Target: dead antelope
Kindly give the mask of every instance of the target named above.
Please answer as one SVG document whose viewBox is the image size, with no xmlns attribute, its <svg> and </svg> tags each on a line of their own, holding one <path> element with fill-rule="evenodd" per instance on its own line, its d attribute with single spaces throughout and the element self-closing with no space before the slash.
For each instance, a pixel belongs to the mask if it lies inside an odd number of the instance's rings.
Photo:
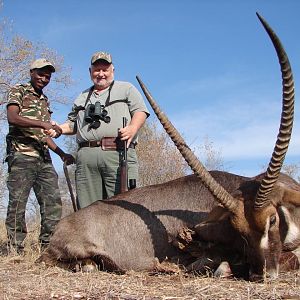
<svg viewBox="0 0 300 300">
<path fill-rule="evenodd" d="M 237 190 L 231 193 L 223 186 L 217 182 L 199 161 L 167 118 L 161 111 L 142 82 L 137 78 L 147 98 L 162 124 L 191 168 L 213 195 L 220 205 L 214 208 L 206 220 L 196 225 L 195 230 L 199 239 L 206 241 L 219 242 L 229 245 L 234 250 L 242 252 L 246 255 L 247 261 L 250 266 L 250 278 L 260 277 L 265 269 L 269 277 L 278 277 L 279 262 L 282 251 L 296 250 L 300 245 L 300 185 L 285 175 L 279 175 L 287 151 L 292 131 L 294 107 L 294 83 L 290 64 L 287 56 L 278 38 L 274 32 L 262 17 L 258 15 L 259 18 L 270 37 L 276 50 L 281 68 L 283 89 L 283 107 L 279 132 L 271 160 L 265 173 L 252 179 L 242 182 Z M 201 269 L 203 267 L 202 262 L 197 266 Z"/>
<path fill-rule="evenodd" d="M 253 178 L 249 178 L 225 172 L 207 172 L 167 118 L 161 111 L 142 82 L 138 79 L 147 98 L 170 136 L 196 175 L 189 175 L 167 183 L 139 188 L 113 197 L 106 201 L 99 201 L 61 220 L 58 225 L 47 249 L 38 260 L 47 264 L 74 268 L 77 262 L 93 261 L 95 267 L 106 270 L 121 272 L 129 270 L 167 270 L 165 261 L 170 260 L 190 269 L 200 269 L 204 267 L 203 260 L 195 262 L 191 254 L 180 249 L 178 236 L 185 227 L 196 231 L 197 238 L 200 242 L 216 245 L 211 252 L 216 259 L 220 255 L 220 261 L 227 260 L 227 254 L 222 250 L 229 246 L 241 255 L 249 265 L 252 278 L 263 275 L 264 268 L 273 278 L 277 276 L 280 256 L 282 251 L 291 251 L 298 247 L 300 240 L 299 226 L 300 222 L 300 186 L 288 176 L 279 174 L 291 135 L 294 101 L 294 88 L 291 69 L 287 56 L 275 34 L 266 23 L 259 17 L 270 36 L 277 51 L 282 71 L 283 83 L 283 110 L 279 134 L 271 161 L 266 173 Z M 204 258 L 211 253 L 203 251 Z"/>
</svg>

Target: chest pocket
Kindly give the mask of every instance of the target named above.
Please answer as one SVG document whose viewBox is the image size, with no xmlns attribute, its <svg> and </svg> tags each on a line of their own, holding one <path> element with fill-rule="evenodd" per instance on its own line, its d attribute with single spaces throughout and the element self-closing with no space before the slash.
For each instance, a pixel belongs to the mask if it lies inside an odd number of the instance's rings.
<svg viewBox="0 0 300 300">
<path fill-rule="evenodd" d="M 32 94 L 25 94 L 22 99 L 22 104 L 21 115 L 26 117 L 39 119 L 48 120 L 50 117 L 51 113 L 50 109 L 49 104 L 45 99 L 41 99 L 35 98 L 33 100 Z"/>
<path fill-rule="evenodd" d="M 31 95 L 24 95 L 22 99 L 22 108 L 25 109 L 37 109 L 39 107 L 39 103 L 36 102 L 38 101 L 33 99 L 29 96 Z"/>
</svg>

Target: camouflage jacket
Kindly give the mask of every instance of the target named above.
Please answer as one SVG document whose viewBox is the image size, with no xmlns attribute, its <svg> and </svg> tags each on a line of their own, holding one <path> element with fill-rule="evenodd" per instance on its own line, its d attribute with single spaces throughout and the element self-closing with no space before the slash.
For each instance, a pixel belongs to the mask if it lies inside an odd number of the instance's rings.
<svg viewBox="0 0 300 300">
<path fill-rule="evenodd" d="M 44 94 L 38 95 L 34 89 L 30 82 L 23 84 L 19 84 L 13 87 L 9 92 L 7 106 L 12 105 L 18 105 L 20 109 L 20 115 L 27 118 L 49 122 L 52 113 L 49 106 L 48 98 Z M 10 124 L 9 125 L 9 130 L 8 137 L 11 141 L 12 147 L 14 151 L 18 151 L 30 156 L 39 157 L 41 148 L 47 148 L 46 141 L 46 135 L 41 128 L 28 128 L 20 127 Z"/>
</svg>

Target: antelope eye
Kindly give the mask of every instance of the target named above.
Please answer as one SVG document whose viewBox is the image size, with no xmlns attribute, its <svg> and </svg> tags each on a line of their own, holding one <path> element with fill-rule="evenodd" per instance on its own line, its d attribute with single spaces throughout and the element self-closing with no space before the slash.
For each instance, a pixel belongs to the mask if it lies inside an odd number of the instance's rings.
<svg viewBox="0 0 300 300">
<path fill-rule="evenodd" d="M 269 223 L 271 228 L 274 224 L 275 226 L 276 220 L 276 215 L 272 215 L 270 218 L 270 222 Z"/>
</svg>

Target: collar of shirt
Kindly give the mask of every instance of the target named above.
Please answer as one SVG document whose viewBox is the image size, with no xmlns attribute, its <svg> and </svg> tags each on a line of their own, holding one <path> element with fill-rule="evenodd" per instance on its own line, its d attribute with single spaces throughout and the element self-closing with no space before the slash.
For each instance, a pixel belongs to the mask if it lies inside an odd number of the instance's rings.
<svg viewBox="0 0 300 300">
<path fill-rule="evenodd" d="M 36 92 L 30 81 L 28 83 L 28 90 L 33 94 L 37 96 L 37 97 L 41 99 L 46 99 L 44 100 L 48 101 L 48 99 L 46 95 L 45 95 L 42 91 L 40 95 Z"/>
<path fill-rule="evenodd" d="M 99 96 L 105 94 L 109 89 L 109 87 L 106 88 L 102 90 L 100 90 L 94 89 L 93 92 L 95 95 L 95 96 Z"/>
</svg>

